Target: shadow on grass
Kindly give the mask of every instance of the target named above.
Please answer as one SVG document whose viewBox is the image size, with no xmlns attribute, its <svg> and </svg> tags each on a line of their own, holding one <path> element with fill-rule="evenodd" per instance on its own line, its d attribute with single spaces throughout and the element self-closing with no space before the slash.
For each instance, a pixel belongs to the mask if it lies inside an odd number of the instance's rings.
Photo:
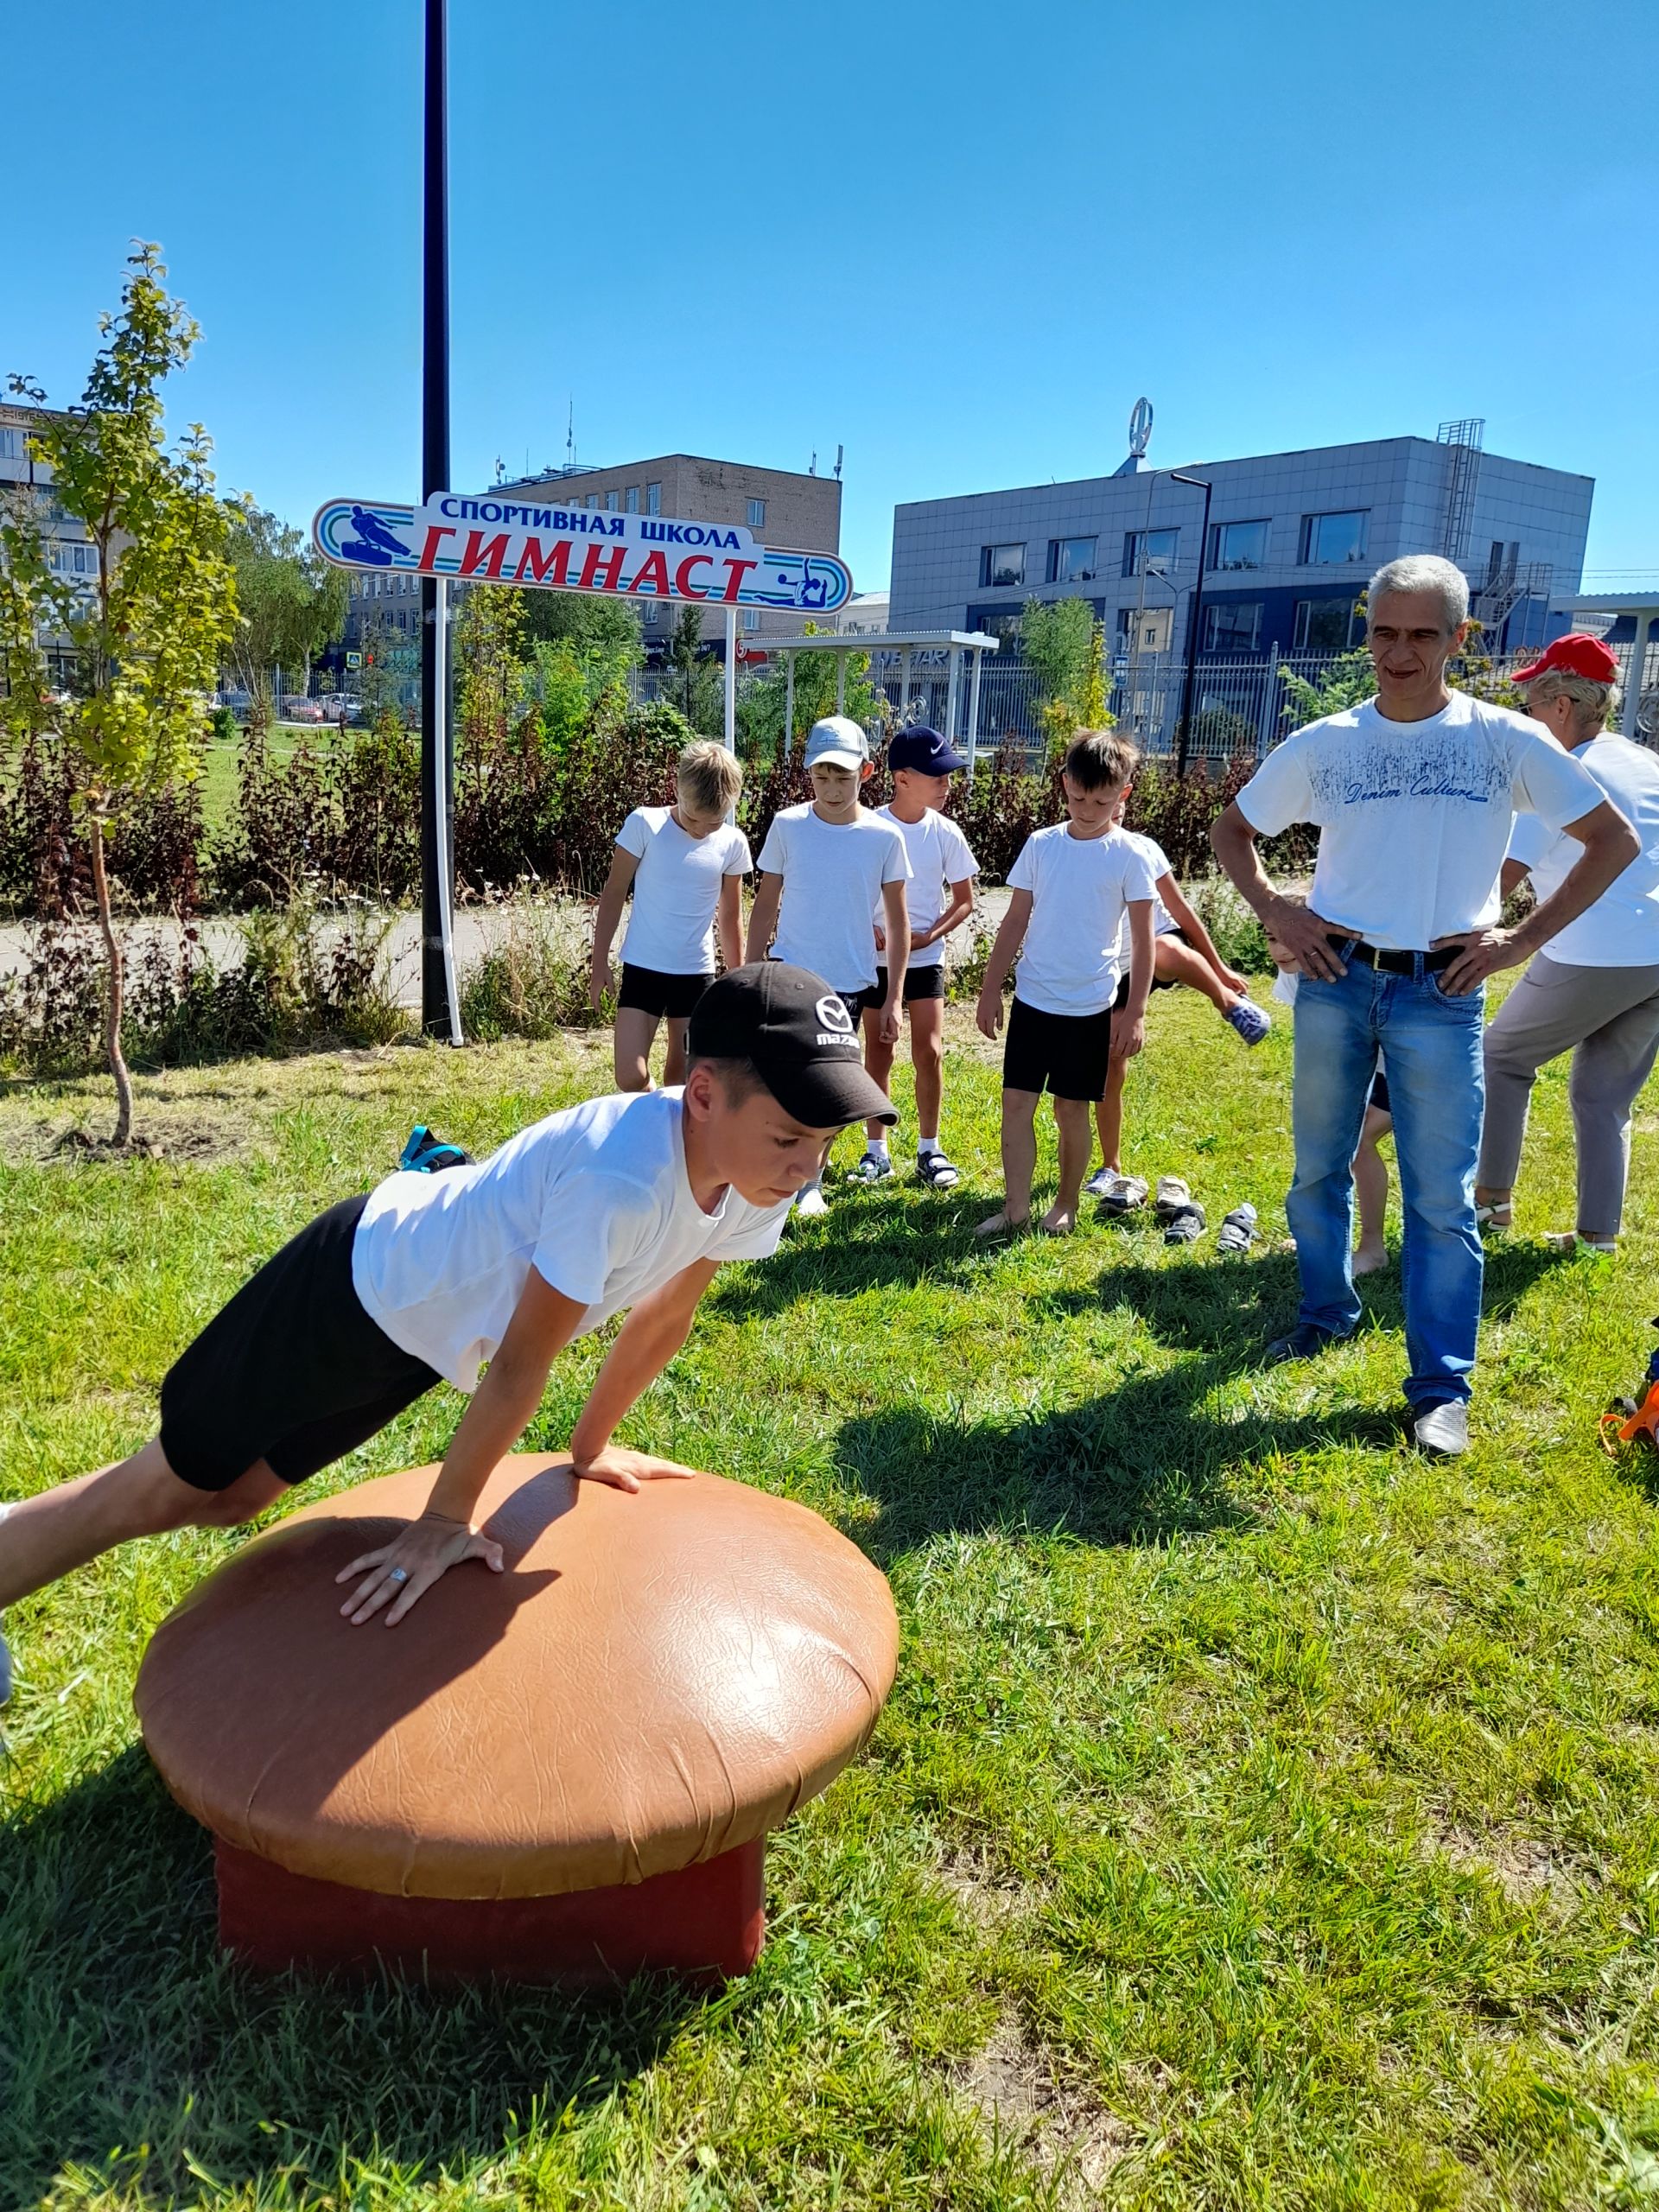
<svg viewBox="0 0 1659 2212">
<path fill-rule="evenodd" d="M 849 1420 L 837 1437 L 837 1463 L 844 1481 L 880 1503 L 879 1517 L 859 1527 L 859 1541 L 884 1567 L 938 1533 L 1065 1534 L 1096 1545 L 1160 1544 L 1177 1535 L 1257 1526 L 1261 1510 L 1234 1494 L 1236 1470 L 1255 1489 L 1262 1459 L 1344 1445 L 1387 1451 L 1402 1440 L 1400 1416 L 1362 1406 L 1282 1414 L 1238 1393 L 1211 1411 L 1205 1404 L 1217 1387 L 1241 1376 L 1250 1363 L 1230 1352 L 1192 1357 L 1156 1373 L 1131 1373 L 1113 1390 L 1080 1406 L 991 1422 L 955 1421 L 911 1405 Z"/>
<path fill-rule="evenodd" d="M 731 1321 L 777 1315 L 804 1299 L 824 1294 L 853 1298 L 873 1287 L 961 1280 L 976 1274 L 992 1262 L 995 1250 L 973 1239 L 973 1226 L 995 1208 L 996 1198 L 982 1191 L 936 1195 L 921 1201 L 905 1191 L 870 1193 L 837 1190 L 828 1220 L 812 1225 L 791 1218 L 782 1247 L 760 1267 L 748 1268 L 712 1289 L 705 1306 Z"/>
<path fill-rule="evenodd" d="M 708 1999 L 659 1980 L 605 1993 L 492 1986 L 436 1990 L 407 1980 L 256 1980 L 228 1967 L 218 1952 L 210 1839 L 167 1798 L 144 1754 L 136 1747 L 43 1804 L 23 1808 L 0 1833 L 0 2166 L 6 2203 L 37 2203 L 71 2164 L 122 2182 L 124 2204 L 197 2201 L 203 2173 L 258 2196 L 304 2196 L 300 2175 L 328 2193 L 354 2161 L 435 2170 L 499 2154 L 502 2143 L 547 2115 L 596 2106 L 652 2063 L 679 2021 Z"/>
</svg>

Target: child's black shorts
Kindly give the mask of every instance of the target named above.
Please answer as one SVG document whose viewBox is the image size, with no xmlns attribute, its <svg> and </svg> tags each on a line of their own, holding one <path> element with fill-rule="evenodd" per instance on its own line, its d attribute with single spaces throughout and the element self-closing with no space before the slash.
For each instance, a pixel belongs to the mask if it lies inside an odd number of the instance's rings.
<svg viewBox="0 0 1659 2212">
<path fill-rule="evenodd" d="M 617 1007 L 641 1011 L 655 1018 L 688 1019 L 714 977 L 711 974 L 673 974 L 624 963 Z"/>
<path fill-rule="evenodd" d="M 1003 1088 L 1039 1093 L 1046 1088 L 1054 1097 L 1098 1103 L 1104 1095 L 1109 1061 L 1112 1012 L 1108 1008 L 1089 1015 L 1058 1015 L 1033 1008 L 1014 996 L 1007 1014 L 1002 1077 Z"/>
<path fill-rule="evenodd" d="M 1113 1011 L 1121 1011 L 1128 1006 L 1130 984 L 1130 976 L 1127 967 L 1119 984 L 1113 1002 Z M 1175 988 L 1178 979 L 1173 977 L 1160 979 L 1154 975 L 1151 988 L 1154 991 Z M 1159 933 L 1160 938 L 1168 937 L 1183 944 L 1189 942 L 1179 929 Z"/>
<path fill-rule="evenodd" d="M 397 1346 L 367 1314 L 352 1284 L 353 1236 L 367 1198 L 359 1195 L 330 1208 L 281 1249 L 219 1312 L 168 1370 L 161 1390 L 161 1442 L 168 1466 L 180 1479 L 203 1491 L 223 1491 L 262 1458 L 284 1482 L 297 1483 L 358 1447 L 442 1379 L 433 1369 Z"/>
<path fill-rule="evenodd" d="M 907 965 L 901 989 L 901 1002 L 906 1005 L 919 1000 L 943 1000 L 945 995 L 945 972 L 943 962 Z M 878 1010 L 886 1001 L 888 987 L 888 972 L 885 965 L 878 965 L 872 1002 Z"/>
</svg>

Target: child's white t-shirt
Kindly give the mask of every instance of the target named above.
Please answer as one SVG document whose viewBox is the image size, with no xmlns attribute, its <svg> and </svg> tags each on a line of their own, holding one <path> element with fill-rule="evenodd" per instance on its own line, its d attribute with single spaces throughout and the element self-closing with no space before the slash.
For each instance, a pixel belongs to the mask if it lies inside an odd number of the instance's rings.
<svg viewBox="0 0 1659 2212">
<path fill-rule="evenodd" d="M 1109 1007 L 1124 967 L 1117 949 L 1128 902 L 1156 896 L 1148 862 L 1120 830 L 1090 840 L 1074 837 L 1064 823 L 1033 833 L 1006 878 L 1008 888 L 1030 892 L 1033 904 L 1015 975 L 1015 995 L 1038 1011 L 1067 1016 L 1094 1015 Z"/>
<path fill-rule="evenodd" d="M 1158 842 L 1147 835 L 1121 828 L 1118 832 L 1143 855 L 1150 869 L 1155 884 L 1173 872 L 1166 855 Z M 1153 921 L 1154 936 L 1178 932 L 1179 926 L 1154 888 Z M 1128 920 L 1126 915 L 1120 942 L 1120 957 L 1126 963 L 1128 957 Z"/>
<path fill-rule="evenodd" d="M 758 869 L 783 876 L 782 899 L 771 956 L 818 974 L 839 993 L 852 993 L 874 986 L 876 957 L 870 916 L 880 906 L 882 886 L 910 880 L 911 868 L 904 839 L 893 822 L 861 805 L 850 823 L 826 823 L 810 802 L 782 810 L 774 816 L 757 861 Z"/>
<path fill-rule="evenodd" d="M 758 1209 L 729 1188 L 713 1214 L 699 1207 L 686 1176 L 679 1088 L 600 1098 L 552 1115 L 518 1134 L 485 1160 L 436 1173 L 397 1172 L 371 1192 L 353 1237 L 353 1285 L 366 1313 L 393 1342 L 467 1392 L 476 1389 L 480 1367 L 496 1353 L 533 1266 L 550 1286 L 585 1308 L 576 1335 L 588 1333 L 702 1258 L 722 1262 L 765 1257 L 777 1249 L 792 1201 Z"/>
<path fill-rule="evenodd" d="M 906 823 L 896 816 L 889 804 L 876 810 L 878 818 L 890 821 L 903 838 L 912 872 L 906 896 L 908 912 L 913 936 L 931 928 L 947 908 L 950 885 L 977 877 L 980 868 L 958 824 L 935 808 L 927 809 L 918 822 Z M 925 969 L 940 964 L 945 954 L 943 939 L 912 951 L 909 966 Z M 878 899 L 873 917 L 876 925 L 886 930 L 885 905 Z"/>
<path fill-rule="evenodd" d="M 668 807 L 644 807 L 630 811 L 617 836 L 617 845 L 639 861 L 632 882 L 632 902 L 621 954 L 625 963 L 672 975 L 713 974 L 715 966 L 714 921 L 724 878 L 747 874 L 752 865 L 748 842 L 734 825 L 723 823 L 703 838 L 692 838 L 674 821 Z"/>
</svg>

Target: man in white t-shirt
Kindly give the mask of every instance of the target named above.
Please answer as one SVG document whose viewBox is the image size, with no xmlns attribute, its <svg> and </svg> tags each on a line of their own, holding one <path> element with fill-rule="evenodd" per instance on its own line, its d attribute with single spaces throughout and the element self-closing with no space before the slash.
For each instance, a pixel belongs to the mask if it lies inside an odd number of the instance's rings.
<svg viewBox="0 0 1659 2212">
<path fill-rule="evenodd" d="M 902 1009 L 910 1027 L 918 1123 L 916 1173 L 932 1190 L 953 1189 L 960 1176 L 939 1145 L 944 1058 L 944 941 L 973 912 L 976 861 L 960 828 L 945 812 L 951 776 L 968 765 L 938 730 L 919 724 L 896 731 L 887 750 L 894 796 L 876 817 L 892 823 L 903 837 L 912 871 L 906 894 L 912 943 L 902 985 Z M 888 1092 L 896 1044 L 884 1036 L 878 1010 L 869 1006 L 864 1014 L 866 1070 Z M 872 1121 L 867 1130 L 867 1150 L 852 1172 L 855 1178 L 874 1184 L 893 1174 L 885 1126 Z M 889 991 L 884 910 L 875 912 L 876 994 L 884 1004 Z"/>
<path fill-rule="evenodd" d="M 1508 1229 L 1532 1088 L 1540 1067 L 1565 1052 L 1573 1053 L 1569 1088 L 1577 1154 L 1577 1225 L 1551 1238 L 1560 1249 L 1615 1249 L 1620 1229 L 1629 1160 L 1631 1108 L 1659 1053 L 1659 762 L 1651 750 L 1606 730 L 1618 666 L 1613 653 L 1594 636 L 1572 632 L 1512 679 L 1524 687 L 1529 715 L 1581 765 L 1637 832 L 1641 852 L 1593 905 L 1559 932 L 1527 968 L 1484 1034 L 1486 1112 L 1475 1197 L 1482 1218 Z M 1503 869 L 1504 893 L 1529 874 L 1536 897 L 1548 900 L 1563 883 L 1578 854 L 1570 839 L 1553 838 L 1535 817 L 1522 817 L 1516 824 Z"/>
<path fill-rule="evenodd" d="M 758 857 L 758 882 L 749 924 L 747 954 L 751 962 L 768 957 L 793 963 L 828 977 L 843 1005 L 849 1033 L 856 1036 L 866 1007 L 876 1008 L 880 1035 L 896 1043 L 900 1027 L 902 984 L 909 957 L 910 931 L 905 891 L 911 870 L 904 839 L 895 825 L 860 803 L 860 790 L 873 772 L 868 738 L 860 726 L 845 715 L 830 715 L 814 724 L 805 743 L 805 766 L 815 794 L 811 802 L 780 810 L 774 817 Z M 890 964 L 887 989 L 878 1001 L 872 910 L 884 913 Z M 804 1217 L 827 1211 L 820 1179 L 802 1187 L 796 1210 Z"/>
<path fill-rule="evenodd" d="M 1287 1209 L 1298 1253 L 1303 1297 L 1295 1328 L 1268 1347 L 1270 1359 L 1303 1357 L 1352 1332 L 1361 1311 L 1351 1274 L 1352 1164 L 1380 1049 L 1388 1079 L 1405 1216 L 1402 1276 L 1409 1371 L 1405 1388 L 1416 1440 L 1440 1452 L 1465 1450 L 1483 1262 L 1472 1193 L 1483 1105 L 1481 1036 L 1484 977 L 1529 956 L 1593 901 L 1637 852 L 1634 832 L 1586 772 L 1519 715 L 1446 687 L 1446 664 L 1465 635 L 1469 594 L 1460 570 L 1434 556 L 1390 562 L 1370 581 L 1368 628 L 1378 695 L 1296 732 L 1266 759 L 1211 831 L 1219 862 L 1262 922 L 1282 963 L 1298 969 L 1293 1109 L 1296 1173 Z M 1583 849 L 1560 889 L 1513 931 L 1499 926 L 1499 872 L 1517 813 L 1534 813 Z M 1261 865 L 1255 842 L 1298 822 L 1316 822 L 1321 831 L 1314 882 L 1306 901 L 1277 893 Z"/>
<path fill-rule="evenodd" d="M 716 935 L 724 967 L 734 969 L 742 962 L 741 884 L 753 865 L 747 840 L 728 817 L 741 791 L 742 774 L 736 759 L 716 742 L 702 740 L 686 747 L 677 762 L 675 806 L 634 808 L 618 833 L 615 854 L 595 911 L 589 994 L 595 1012 L 616 988 L 613 1059 L 618 1090 L 642 1090 L 650 1088 L 650 1057 L 658 1021 L 665 1021 L 668 1036 L 663 1080 L 669 1086 L 683 1081 L 688 1018 L 715 975 Z M 633 899 L 623 946 L 621 985 L 617 990 L 610 957 L 615 930 L 630 887 Z"/>
<path fill-rule="evenodd" d="M 0 1608 L 133 1536 L 190 1525 L 228 1527 L 253 1518 L 295 1484 L 359 1446 L 441 1380 L 472 1395 L 422 1517 L 337 1577 L 360 1580 L 340 1610 L 359 1622 L 385 1609 L 392 1626 L 449 1567 L 473 1559 L 500 1571 L 502 1552 L 474 1513 L 487 1478 L 538 1409 L 554 1357 L 569 1343 L 628 1309 L 570 1436 L 575 1473 L 632 1492 L 642 1481 L 692 1471 L 614 1441 L 617 1425 L 686 1342 L 698 1302 L 721 1264 L 773 1252 L 794 1197 L 842 1127 L 891 1109 L 861 1065 L 857 1039 L 827 982 L 784 963 L 733 970 L 709 988 L 692 1014 L 684 1089 L 601 1097 L 548 1116 L 482 1160 L 431 1173 L 404 1172 L 327 1211 L 276 1254 L 202 1331 L 162 1381 L 159 1434 L 130 1459 L 10 1506 L 0 1548 Z"/>
</svg>

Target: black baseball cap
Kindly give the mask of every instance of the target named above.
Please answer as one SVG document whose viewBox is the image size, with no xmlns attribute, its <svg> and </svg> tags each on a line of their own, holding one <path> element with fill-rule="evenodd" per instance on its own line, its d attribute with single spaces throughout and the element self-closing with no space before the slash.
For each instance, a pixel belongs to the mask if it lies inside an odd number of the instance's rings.
<svg viewBox="0 0 1659 2212">
<path fill-rule="evenodd" d="M 967 768 L 966 757 L 956 752 L 939 731 L 925 724 L 902 728 L 894 734 L 888 746 L 887 764 L 890 771 L 906 770 L 926 775 L 944 775 Z"/>
<path fill-rule="evenodd" d="M 748 1060 L 779 1104 L 803 1125 L 821 1128 L 875 1117 L 890 1125 L 899 1118 L 886 1095 L 862 1067 L 856 1023 L 840 995 L 820 976 L 787 963 L 764 959 L 728 971 L 708 987 L 690 1017 L 686 1049 L 691 1060 L 705 1058 Z"/>
</svg>

